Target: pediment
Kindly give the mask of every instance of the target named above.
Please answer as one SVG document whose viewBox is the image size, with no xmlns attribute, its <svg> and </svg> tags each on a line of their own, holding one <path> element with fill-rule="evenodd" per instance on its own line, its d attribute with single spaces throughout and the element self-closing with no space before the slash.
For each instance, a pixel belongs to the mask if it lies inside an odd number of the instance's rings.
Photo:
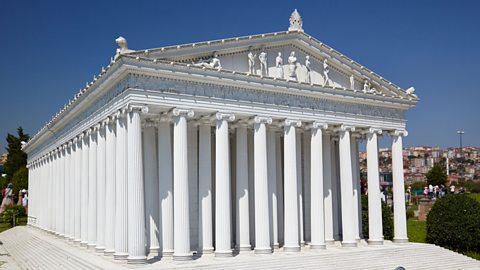
<svg viewBox="0 0 480 270">
<path fill-rule="evenodd" d="M 372 93 L 376 95 L 380 95 L 413 99 L 417 99 L 416 95 L 410 95 L 399 87 L 331 48 L 301 31 L 289 31 L 283 32 L 242 37 L 179 45 L 132 52 L 128 55 L 140 55 L 147 58 L 193 65 L 209 68 L 217 68 L 252 75 L 304 82 L 327 87 L 343 88 Z M 294 58 L 291 57 L 293 51 Z"/>
</svg>

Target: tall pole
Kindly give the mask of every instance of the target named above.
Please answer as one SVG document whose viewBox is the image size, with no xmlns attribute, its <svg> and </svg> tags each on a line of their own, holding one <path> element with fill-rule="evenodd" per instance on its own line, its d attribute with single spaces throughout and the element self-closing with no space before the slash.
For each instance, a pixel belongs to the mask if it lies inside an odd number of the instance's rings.
<svg viewBox="0 0 480 270">
<path fill-rule="evenodd" d="M 462 136 L 465 132 L 462 130 L 458 130 L 460 131 L 457 131 L 458 136 L 459 134 L 460 146 L 460 163 L 463 164 L 463 159 L 462 161 L 463 155 L 463 151 L 462 140 Z M 462 180 L 462 169 L 460 169 L 458 173 L 459 173 L 459 180 Z"/>
</svg>

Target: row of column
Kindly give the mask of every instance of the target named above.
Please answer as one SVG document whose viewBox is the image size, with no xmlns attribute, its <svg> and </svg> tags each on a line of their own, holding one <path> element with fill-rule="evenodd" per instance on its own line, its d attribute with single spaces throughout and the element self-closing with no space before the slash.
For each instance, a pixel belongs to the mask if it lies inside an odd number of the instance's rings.
<svg viewBox="0 0 480 270">
<path fill-rule="evenodd" d="M 195 245 L 198 253 L 210 253 L 214 251 L 216 256 L 232 256 L 232 241 L 238 250 L 250 250 L 253 241 L 255 253 L 269 253 L 282 242 L 284 251 L 289 252 L 299 251 L 304 239 L 304 227 L 309 227 L 310 248 L 325 248 L 327 242 L 334 240 L 335 225 L 333 189 L 337 164 L 340 182 L 340 202 L 342 246 L 356 246 L 361 234 L 361 209 L 358 167 L 358 144 L 354 135 L 355 128 L 343 125 L 333 128 L 324 123 L 311 122 L 304 126 L 310 130 L 303 146 L 309 146 L 309 166 L 302 166 L 297 129 L 303 126 L 301 120 L 289 119 L 273 121 L 271 117 L 257 116 L 244 120 L 236 120 L 233 113 L 218 113 L 202 117 L 198 122 L 198 168 L 196 196 L 191 196 L 191 168 L 187 119 L 195 116 L 193 111 L 176 108 L 155 118 L 144 127 L 142 136 L 141 113 L 146 111 L 145 107 L 129 106 L 29 165 L 30 193 L 30 214 L 36 226 L 55 233 L 75 243 L 120 260 L 127 259 L 129 263 L 144 263 L 148 254 L 171 256 L 179 260 L 192 259 L 191 207 L 195 205 L 198 233 Z M 369 244 L 379 244 L 383 242 L 378 162 L 378 147 L 377 136 L 382 130 L 372 128 L 361 131 L 367 135 L 367 156 L 369 196 Z M 395 241 L 407 241 L 403 181 L 402 131 L 392 133 L 392 160 L 393 164 Z M 232 201 L 232 156 L 229 131 L 235 129 L 234 163 L 235 171 L 235 197 Z M 253 162 L 249 161 L 247 127 L 253 127 Z M 308 182 L 302 183 L 302 168 L 308 168 Z M 253 164 L 253 186 L 249 181 L 249 168 Z M 338 147 L 331 143 L 333 134 L 338 135 Z M 304 210 L 304 198 L 309 200 L 309 208 Z M 277 129 L 283 128 L 283 143 Z M 211 131 L 212 123 L 215 127 L 213 143 Z M 235 218 L 232 217 L 232 202 L 235 206 Z M 304 218 L 303 211 L 309 211 L 308 219 Z M 302 194 L 304 184 L 308 193 Z M 252 194 L 254 207 L 250 205 Z"/>
</svg>

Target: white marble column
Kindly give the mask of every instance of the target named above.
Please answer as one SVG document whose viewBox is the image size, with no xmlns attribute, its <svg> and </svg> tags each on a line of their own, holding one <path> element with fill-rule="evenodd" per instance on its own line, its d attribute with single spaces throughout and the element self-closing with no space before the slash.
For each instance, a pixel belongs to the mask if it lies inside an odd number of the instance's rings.
<svg viewBox="0 0 480 270">
<path fill-rule="evenodd" d="M 74 139 L 74 144 L 75 174 L 74 185 L 72 185 L 74 196 L 74 244 L 80 244 L 81 240 L 81 211 L 82 207 L 81 200 L 81 183 L 82 179 L 81 175 L 82 165 L 82 150 L 83 134 Z"/>
<path fill-rule="evenodd" d="M 67 192 L 68 196 L 67 196 L 69 203 L 68 211 L 69 213 L 68 225 L 69 229 L 69 236 L 68 240 L 73 242 L 75 233 L 75 185 L 76 173 L 75 169 L 76 165 L 75 154 L 74 149 L 76 145 L 76 142 L 73 138 L 69 143 L 70 154 L 69 168 L 67 177 L 69 177 L 69 184 Z"/>
<path fill-rule="evenodd" d="M 95 250 L 98 252 L 104 252 L 105 248 L 105 238 L 106 232 L 105 228 L 106 212 L 105 200 L 106 186 L 106 127 L 106 120 L 98 126 L 96 137 L 97 135 L 97 181 L 96 185 L 97 189 L 96 196 L 97 194 L 97 225 L 96 229 L 97 233 L 96 245 Z"/>
<path fill-rule="evenodd" d="M 143 106 L 131 105 L 129 107 L 127 130 L 128 159 L 128 176 L 127 180 L 128 192 L 128 225 L 127 229 L 128 233 L 128 256 L 127 260 L 129 264 L 141 264 L 146 263 L 146 244 L 144 186 L 143 164 L 142 145 L 142 135 L 141 118 L 140 113 L 148 113 L 148 108 Z"/>
<path fill-rule="evenodd" d="M 115 252 L 115 234 L 116 228 L 115 224 L 116 220 L 116 202 L 115 198 L 116 190 L 116 150 L 116 121 L 115 116 L 110 116 L 106 121 L 105 132 L 106 147 L 105 182 L 105 227 L 104 231 L 105 235 L 105 246 L 104 255 L 112 257 Z"/>
<path fill-rule="evenodd" d="M 215 251 L 215 256 L 223 257 L 232 256 L 231 243 L 231 205 L 230 196 L 231 192 L 230 187 L 230 167 L 229 140 L 228 121 L 232 121 L 235 120 L 235 115 L 228 113 L 216 113 L 216 162 L 215 171 L 216 175 L 215 179 L 216 183 L 216 189 L 215 196 L 216 200 L 215 213 L 215 238 L 216 242 Z"/>
<path fill-rule="evenodd" d="M 303 235 L 304 242 L 309 243 L 311 242 L 311 189 L 310 191 L 311 183 L 311 131 L 306 129 L 303 133 L 302 155 L 303 163 L 303 183 L 302 187 L 303 203 L 303 219 L 304 237 Z"/>
<path fill-rule="evenodd" d="M 191 117 L 195 114 L 191 110 L 175 109 L 172 112 L 174 120 L 174 145 L 173 150 L 174 156 L 173 160 L 174 170 L 174 179 L 173 183 L 174 199 L 174 251 L 173 258 L 176 260 L 189 260 L 193 258 L 190 249 L 190 233 L 189 210 L 189 198 L 188 165 L 187 124 L 187 116 Z"/>
<path fill-rule="evenodd" d="M 196 124 L 193 120 L 187 123 L 187 133 L 188 171 L 188 175 L 189 201 L 189 207 L 190 241 L 190 251 L 198 251 L 198 235 L 199 231 L 198 224 L 198 168 L 198 129 Z"/>
<path fill-rule="evenodd" d="M 323 179 L 324 183 L 323 187 L 324 193 L 323 192 L 324 206 L 324 218 L 325 240 L 326 244 L 334 244 L 334 239 L 333 216 L 333 200 L 332 177 L 332 150 L 331 135 L 325 132 L 323 135 L 322 149 L 323 149 Z"/>
<path fill-rule="evenodd" d="M 351 155 L 352 169 L 353 191 L 353 206 L 355 238 L 358 242 L 360 240 L 361 230 L 360 232 L 361 224 L 361 212 L 358 211 L 361 210 L 361 198 L 360 181 L 359 177 L 358 150 L 358 144 L 357 137 L 360 134 L 351 134 Z"/>
<path fill-rule="evenodd" d="M 296 132 L 295 127 L 301 127 L 301 121 L 289 119 L 285 120 L 284 133 L 284 208 L 285 212 L 284 217 L 285 222 L 284 227 L 285 232 L 284 239 L 285 242 L 284 247 L 284 252 L 295 252 L 300 251 L 299 228 L 298 203 L 297 180 L 297 167 Z"/>
<path fill-rule="evenodd" d="M 80 245 L 86 247 L 88 240 L 88 205 L 89 179 L 89 140 L 90 134 L 89 136 L 90 131 L 86 131 L 84 136 L 82 139 L 82 161 L 81 165 L 82 165 L 80 173 L 81 175 L 81 215 L 80 238 L 81 240 Z"/>
<path fill-rule="evenodd" d="M 97 226 L 97 141 L 96 134 L 97 136 L 98 125 L 90 129 L 89 141 L 88 174 L 88 221 L 87 236 L 88 240 L 87 249 L 94 249 L 96 245 L 97 231 L 96 232 Z"/>
<path fill-rule="evenodd" d="M 278 203 L 277 180 L 277 161 L 276 136 L 276 132 L 273 128 L 267 131 L 267 155 L 268 177 L 268 185 L 269 207 L 270 241 L 270 246 L 275 249 L 279 249 L 278 232 Z"/>
<path fill-rule="evenodd" d="M 59 207 L 57 207 L 58 201 L 58 175 L 59 170 L 58 169 L 58 156 L 59 152 L 57 148 L 53 150 L 52 155 L 52 167 L 51 171 L 52 175 L 51 194 L 49 200 L 50 198 L 51 220 L 51 232 L 54 234 L 58 234 L 57 229 L 57 225 L 59 214 Z"/>
<path fill-rule="evenodd" d="M 247 128 L 245 123 L 238 123 L 236 129 L 236 249 L 241 252 L 251 250 L 250 239 L 249 202 L 248 166 Z"/>
<path fill-rule="evenodd" d="M 60 199 L 60 205 L 58 206 L 60 210 L 59 222 L 59 226 L 58 230 L 59 234 L 62 238 L 65 237 L 65 192 L 66 170 L 65 166 L 66 162 L 65 163 L 66 157 L 66 147 L 67 146 L 63 145 L 60 148 L 60 171 L 59 186 L 59 190 L 58 195 Z"/>
<path fill-rule="evenodd" d="M 71 175 L 71 143 L 70 141 L 65 144 L 65 158 L 64 187 L 63 194 L 64 200 L 64 228 L 65 234 L 64 236 L 66 240 L 71 238 L 70 224 L 71 216 L 72 212 L 70 208 L 71 207 L 70 202 L 70 194 L 69 196 L 70 190 L 71 178 L 70 173 Z M 29 201 L 31 207 L 32 199 L 32 195 L 30 192 Z M 28 210 L 31 211 L 31 208 Z"/>
<path fill-rule="evenodd" d="M 324 249 L 326 244 L 325 242 L 324 209 L 324 179 L 323 146 L 323 133 L 322 129 L 327 129 L 329 125 L 322 123 L 314 122 L 312 126 L 310 142 L 310 148 L 311 162 L 310 166 L 311 172 L 310 190 L 311 208 L 311 239 L 310 248 L 315 249 Z"/>
<path fill-rule="evenodd" d="M 303 194 L 303 172 L 302 167 L 303 169 L 302 162 L 302 133 L 297 130 L 296 139 L 296 161 L 297 183 L 298 215 L 298 219 L 299 237 L 300 245 L 302 248 L 305 244 L 304 233 L 304 227 Z"/>
<path fill-rule="evenodd" d="M 379 171 L 378 148 L 378 142 L 377 135 L 383 132 L 379 129 L 370 128 L 367 134 L 367 141 L 366 145 L 367 155 L 368 202 L 368 208 L 369 236 L 368 243 L 372 245 L 379 245 L 383 244 L 383 237 L 382 214 L 381 199 L 380 190 Z"/>
<path fill-rule="evenodd" d="M 353 181 L 352 174 L 351 153 L 350 132 L 355 130 L 356 128 L 342 125 L 339 131 L 339 148 L 341 193 L 342 223 L 342 246 L 347 247 L 354 247 L 358 245 L 355 238 L 355 222 L 353 198 Z"/>
<path fill-rule="evenodd" d="M 397 130 L 391 133 L 392 139 L 392 167 L 393 187 L 394 221 L 394 237 L 393 241 L 396 243 L 404 243 L 408 242 L 406 219 L 405 190 L 404 192 L 403 150 L 402 136 L 407 136 L 407 131 L 403 130 Z"/>
<path fill-rule="evenodd" d="M 115 238 L 114 242 L 115 248 L 114 259 L 119 260 L 125 260 L 128 256 L 128 208 L 128 185 L 127 181 L 128 177 L 128 154 L 127 141 L 127 114 L 126 109 L 123 109 L 116 114 L 116 127 L 115 166 L 116 169 L 115 174 Z"/>
<path fill-rule="evenodd" d="M 156 150 L 157 152 L 155 122 L 147 122 L 144 124 L 143 139 L 143 149 L 145 192 L 145 214 L 146 218 L 145 222 L 147 235 L 147 249 L 149 257 L 155 257 L 159 255 L 159 232 L 158 228 L 159 224 L 159 216 L 160 212 L 159 207 L 159 190 L 158 171 L 157 166 L 158 164 Z"/>
<path fill-rule="evenodd" d="M 275 142 L 276 178 L 277 210 L 278 242 L 278 246 L 283 245 L 284 241 L 284 202 L 283 191 L 284 193 L 283 184 L 283 175 L 282 160 L 283 162 L 282 153 L 282 141 L 280 132 L 275 133 Z"/>
<path fill-rule="evenodd" d="M 272 251 L 270 244 L 270 232 L 269 205 L 268 174 L 267 151 L 267 137 L 266 124 L 272 124 L 272 119 L 268 117 L 255 116 L 254 121 L 254 173 L 255 195 L 255 253 L 262 254 L 271 253 Z"/>
<path fill-rule="evenodd" d="M 199 229 L 198 233 L 199 237 L 199 244 L 198 251 L 200 254 L 213 253 L 213 225 L 212 192 L 212 161 L 211 130 L 210 121 L 205 121 L 200 123 L 199 128 L 199 161 L 198 159 L 199 167 L 199 192 L 198 196 L 199 222 Z"/>
<path fill-rule="evenodd" d="M 172 155 L 171 132 L 171 125 L 169 117 L 165 116 L 161 116 L 158 125 L 158 164 L 159 186 L 159 202 L 160 206 L 159 225 L 159 242 L 161 254 L 162 257 L 172 256 L 174 251 L 174 232 L 173 209 L 173 178 Z"/>
</svg>

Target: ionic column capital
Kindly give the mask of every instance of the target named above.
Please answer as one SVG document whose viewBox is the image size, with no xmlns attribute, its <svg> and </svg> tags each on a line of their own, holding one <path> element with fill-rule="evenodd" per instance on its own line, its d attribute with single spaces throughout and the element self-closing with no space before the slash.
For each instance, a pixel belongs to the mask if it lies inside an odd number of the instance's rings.
<svg viewBox="0 0 480 270">
<path fill-rule="evenodd" d="M 128 112 L 133 112 L 135 111 L 141 113 L 148 113 L 148 106 L 140 104 L 129 104 L 127 108 L 128 110 Z"/>
<path fill-rule="evenodd" d="M 408 132 L 406 130 L 396 129 L 398 130 L 391 131 L 389 134 L 392 136 L 401 136 L 405 137 L 408 136 Z"/>
<path fill-rule="evenodd" d="M 127 111 L 128 113 L 128 108 L 122 108 L 118 110 L 113 116 L 112 122 L 113 121 L 126 117 Z"/>
<path fill-rule="evenodd" d="M 235 120 L 235 115 L 232 113 L 217 112 L 215 115 L 216 120 L 221 121 L 221 120 L 225 120 L 229 122 L 231 122 Z"/>
<path fill-rule="evenodd" d="M 328 124 L 324 122 L 314 121 L 314 122 L 306 124 L 305 129 L 319 129 L 326 130 L 330 127 L 329 126 Z"/>
<path fill-rule="evenodd" d="M 283 123 L 283 126 L 289 126 L 298 127 L 298 128 L 302 126 L 302 122 L 298 119 L 285 119 Z"/>
<path fill-rule="evenodd" d="M 350 132 L 354 132 L 356 130 L 354 126 L 345 125 L 341 125 L 333 130 L 336 132 L 345 132 L 349 131 Z"/>
<path fill-rule="evenodd" d="M 171 112 L 171 115 L 175 117 L 177 117 L 181 116 L 188 117 L 190 118 L 194 116 L 194 111 L 189 109 L 174 108 Z"/>
<path fill-rule="evenodd" d="M 144 119 L 146 120 L 142 121 L 142 126 L 143 128 L 156 127 L 157 123 L 157 120 L 155 119 Z"/>
<path fill-rule="evenodd" d="M 361 134 L 376 134 L 381 135 L 383 132 L 383 130 L 379 128 L 371 127 L 369 127 L 369 128 L 362 131 L 361 130 Z"/>
<path fill-rule="evenodd" d="M 271 117 L 263 116 L 256 116 L 252 119 L 254 124 L 270 124 L 268 125 L 272 124 L 273 121 Z"/>
</svg>

